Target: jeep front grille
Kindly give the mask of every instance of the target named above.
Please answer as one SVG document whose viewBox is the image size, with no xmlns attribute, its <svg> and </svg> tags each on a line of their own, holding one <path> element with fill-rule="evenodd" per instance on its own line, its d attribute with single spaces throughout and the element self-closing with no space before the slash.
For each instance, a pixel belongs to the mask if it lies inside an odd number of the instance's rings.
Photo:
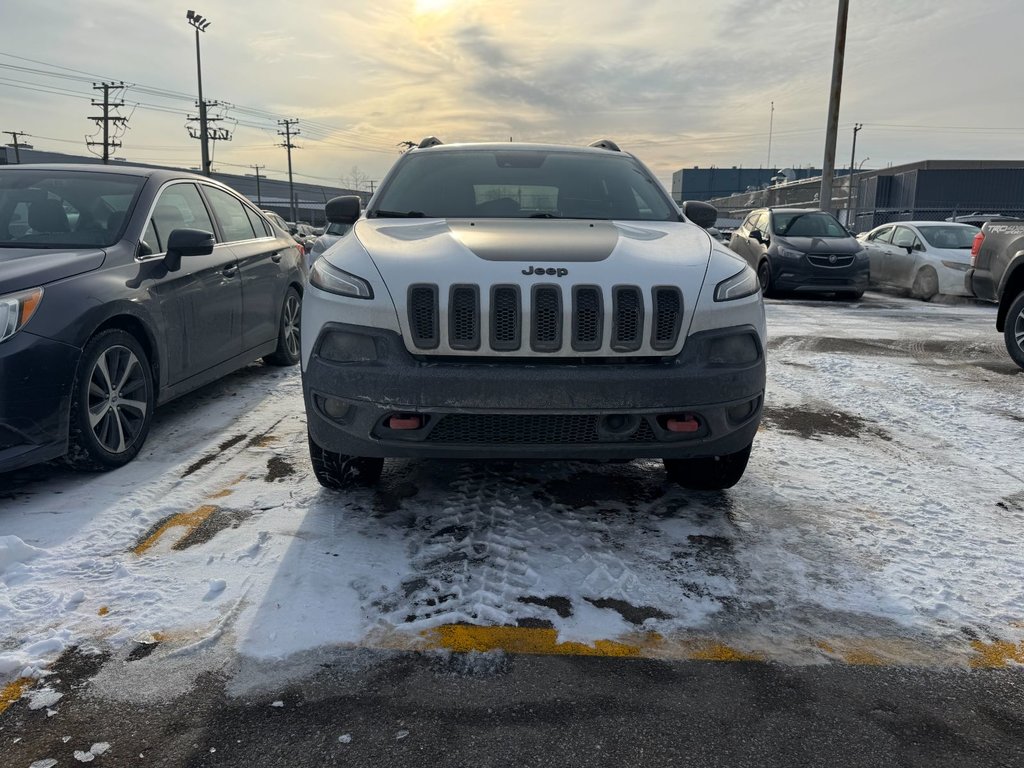
<svg viewBox="0 0 1024 768">
<path fill-rule="evenodd" d="M 474 284 L 457 284 L 442 288 L 432 284 L 415 284 L 409 287 L 407 317 L 412 346 L 419 350 L 460 351 L 515 353 L 533 352 L 569 356 L 575 353 L 630 353 L 653 354 L 674 349 L 678 343 L 684 314 L 682 290 L 673 286 L 658 286 L 646 293 L 638 286 L 620 285 L 607 292 L 594 285 L 563 286 L 545 283 L 534 285 L 527 291 L 511 284 L 500 284 L 483 288 Z"/>
<path fill-rule="evenodd" d="M 415 285 L 410 287 L 408 304 L 409 308 L 409 319 L 413 342 L 418 349 L 435 349 L 439 343 L 437 293 L 437 286 L 429 285 Z"/>
</svg>

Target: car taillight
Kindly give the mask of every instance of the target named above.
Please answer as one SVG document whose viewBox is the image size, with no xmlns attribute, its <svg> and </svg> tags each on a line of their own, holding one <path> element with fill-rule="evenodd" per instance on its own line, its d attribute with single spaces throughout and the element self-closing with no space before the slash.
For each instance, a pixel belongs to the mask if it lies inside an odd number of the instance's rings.
<svg viewBox="0 0 1024 768">
<path fill-rule="evenodd" d="M 985 238 L 985 234 L 983 231 L 979 231 L 974 237 L 971 249 L 971 266 L 975 267 L 977 263 L 977 259 L 983 242 Z"/>
</svg>

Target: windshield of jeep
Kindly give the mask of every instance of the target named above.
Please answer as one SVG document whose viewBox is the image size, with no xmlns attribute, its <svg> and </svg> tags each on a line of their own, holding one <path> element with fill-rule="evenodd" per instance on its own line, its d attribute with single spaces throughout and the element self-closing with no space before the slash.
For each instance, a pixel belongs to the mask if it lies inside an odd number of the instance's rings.
<svg viewBox="0 0 1024 768">
<path fill-rule="evenodd" d="M 416 153 L 404 159 L 380 192 L 368 217 L 437 218 L 551 218 L 680 221 L 679 211 L 644 167 L 631 157 L 617 153 L 534 150 L 494 150 L 474 149 Z"/>
</svg>

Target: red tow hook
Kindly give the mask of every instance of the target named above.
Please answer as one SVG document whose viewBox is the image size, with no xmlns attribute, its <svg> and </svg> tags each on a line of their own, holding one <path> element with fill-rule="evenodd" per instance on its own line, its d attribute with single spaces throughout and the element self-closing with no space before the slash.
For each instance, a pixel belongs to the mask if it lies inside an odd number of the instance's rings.
<svg viewBox="0 0 1024 768">
<path fill-rule="evenodd" d="M 386 425 L 389 429 L 396 430 L 415 430 L 420 429 L 423 425 L 423 421 L 422 416 L 415 414 L 396 414 L 391 416 L 387 420 Z"/>
<path fill-rule="evenodd" d="M 665 420 L 667 431 L 679 433 L 691 433 L 699 431 L 700 427 L 700 423 L 692 416 L 687 414 L 681 417 L 670 417 Z"/>
</svg>

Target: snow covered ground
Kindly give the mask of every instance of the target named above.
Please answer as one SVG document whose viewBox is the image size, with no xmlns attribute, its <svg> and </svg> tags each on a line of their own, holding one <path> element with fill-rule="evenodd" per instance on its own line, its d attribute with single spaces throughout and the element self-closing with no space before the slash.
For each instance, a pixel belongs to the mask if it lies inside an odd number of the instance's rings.
<svg viewBox="0 0 1024 768">
<path fill-rule="evenodd" d="M 744 481 L 723 494 L 686 492 L 666 483 L 660 463 L 390 462 L 380 488 L 341 494 L 320 489 L 308 464 L 299 373 L 254 365 L 159 411 L 149 441 L 136 462 L 108 475 L 80 475 L 50 465 L 0 477 L 0 683 L 41 674 L 63 650 L 73 646 L 199 664 L 215 658 L 280 659 L 324 646 L 412 647 L 438 645 L 438 629 L 454 626 L 517 626 L 555 632 L 556 643 L 613 641 L 654 655 L 713 641 L 741 653 L 792 663 L 869 659 L 902 663 L 965 664 L 984 647 L 1008 648 L 1004 659 L 1014 660 L 1024 636 L 1024 460 L 1024 378 L 1009 361 L 994 328 L 994 307 L 927 304 L 869 294 L 863 302 L 791 301 L 769 302 L 769 382 L 765 419 Z M 126 696 L 159 697 L 160 690 L 135 687 Z"/>
</svg>

